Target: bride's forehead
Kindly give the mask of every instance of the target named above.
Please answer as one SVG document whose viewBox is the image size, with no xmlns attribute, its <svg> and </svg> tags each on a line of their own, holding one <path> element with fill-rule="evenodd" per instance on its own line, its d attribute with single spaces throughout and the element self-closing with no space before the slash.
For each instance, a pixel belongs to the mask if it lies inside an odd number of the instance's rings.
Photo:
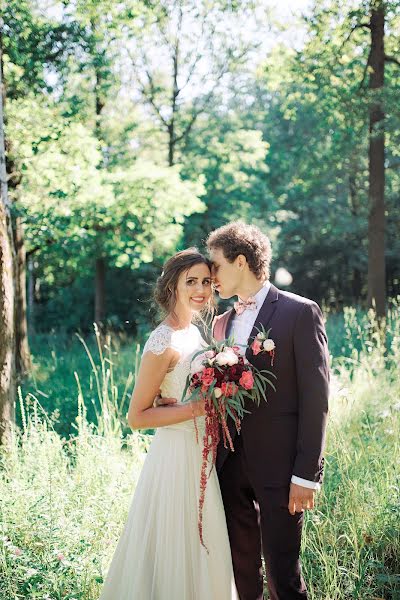
<svg viewBox="0 0 400 600">
<path fill-rule="evenodd" d="M 204 263 L 201 263 L 194 265 L 185 273 L 186 279 L 192 277 L 206 277 L 210 274 L 210 270 L 208 266 Z"/>
</svg>

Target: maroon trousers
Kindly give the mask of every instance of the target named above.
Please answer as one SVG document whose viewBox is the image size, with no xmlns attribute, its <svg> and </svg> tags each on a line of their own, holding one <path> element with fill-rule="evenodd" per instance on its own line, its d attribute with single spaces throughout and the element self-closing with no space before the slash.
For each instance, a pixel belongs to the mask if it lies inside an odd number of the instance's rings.
<svg viewBox="0 0 400 600">
<path fill-rule="evenodd" d="M 290 514 L 288 510 L 289 487 L 270 487 L 258 484 L 249 480 L 244 449 L 240 435 L 235 438 L 235 452 L 230 452 L 220 470 L 219 478 L 224 505 L 231 548 L 235 578 L 240 600 L 263 600 L 263 587 L 261 551 L 265 560 L 270 600 L 303 600 L 307 598 L 306 588 L 302 578 L 299 557 L 303 519 L 303 513 Z"/>
</svg>

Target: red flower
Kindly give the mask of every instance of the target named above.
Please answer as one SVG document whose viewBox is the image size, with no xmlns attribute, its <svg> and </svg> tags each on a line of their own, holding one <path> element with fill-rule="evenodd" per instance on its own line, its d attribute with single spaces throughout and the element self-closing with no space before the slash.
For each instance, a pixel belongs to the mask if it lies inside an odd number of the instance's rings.
<svg viewBox="0 0 400 600">
<path fill-rule="evenodd" d="M 230 380 L 238 381 L 240 377 L 240 373 L 237 368 L 236 366 L 233 366 L 228 369 L 229 377 Z"/>
<path fill-rule="evenodd" d="M 252 389 L 254 385 L 254 380 L 253 375 L 251 371 L 244 371 L 241 378 L 239 382 L 242 387 L 247 390 Z"/>
<path fill-rule="evenodd" d="M 210 367 L 211 368 L 205 368 L 202 373 L 201 381 L 204 386 L 209 387 L 212 383 L 215 377 L 214 369 Z"/>
<path fill-rule="evenodd" d="M 233 382 L 228 381 L 230 382 L 223 382 L 221 386 L 221 388 L 222 392 L 225 397 L 232 397 L 237 392 L 238 388 L 238 386 Z"/>
</svg>

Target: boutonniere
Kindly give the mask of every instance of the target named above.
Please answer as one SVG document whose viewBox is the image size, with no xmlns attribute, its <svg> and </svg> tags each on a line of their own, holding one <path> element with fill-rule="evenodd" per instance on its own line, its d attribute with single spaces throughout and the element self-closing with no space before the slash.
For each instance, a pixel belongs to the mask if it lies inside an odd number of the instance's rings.
<svg viewBox="0 0 400 600">
<path fill-rule="evenodd" d="M 261 329 L 254 339 L 250 347 L 254 355 L 264 352 L 268 353 L 271 357 L 271 367 L 274 363 L 275 352 L 276 346 L 274 340 L 269 337 L 269 334 L 271 330 L 265 331 L 264 327 L 261 324 Z"/>
</svg>

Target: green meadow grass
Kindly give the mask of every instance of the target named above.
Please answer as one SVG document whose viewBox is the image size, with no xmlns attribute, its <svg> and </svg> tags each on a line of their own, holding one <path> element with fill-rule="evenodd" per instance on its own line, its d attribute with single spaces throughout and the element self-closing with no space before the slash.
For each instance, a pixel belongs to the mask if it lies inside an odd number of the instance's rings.
<svg viewBox="0 0 400 600">
<path fill-rule="evenodd" d="M 0 599 L 96 600 L 126 516 L 150 436 L 129 431 L 125 418 L 139 357 L 138 345 L 129 339 L 107 338 L 102 344 L 98 334 L 89 340 L 52 336 L 35 338 L 32 345 L 35 362 L 34 378 L 24 384 L 18 403 L 18 422 L 10 449 L 0 451 Z M 393 304 L 385 329 L 385 341 L 372 315 L 348 309 L 341 315 L 329 315 L 327 325 L 333 362 L 332 392 L 326 456 L 326 476 L 315 510 L 307 514 L 302 552 L 304 572 L 312 600 L 379 599 L 400 600 L 400 447 L 400 403 L 398 366 L 400 357 L 400 318 L 397 304 Z"/>
</svg>

